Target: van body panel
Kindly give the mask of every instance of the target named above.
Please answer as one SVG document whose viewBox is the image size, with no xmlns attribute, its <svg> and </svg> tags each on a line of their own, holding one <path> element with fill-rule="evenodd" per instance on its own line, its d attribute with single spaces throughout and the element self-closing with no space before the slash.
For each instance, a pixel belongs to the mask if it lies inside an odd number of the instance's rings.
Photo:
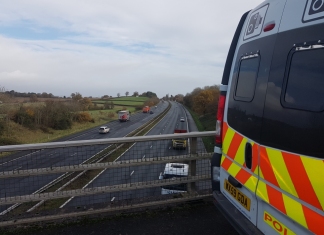
<svg viewBox="0 0 324 235">
<path fill-rule="evenodd" d="M 282 32 L 287 31 L 298 28 L 307 27 L 311 25 L 322 24 L 324 23 L 324 3 L 320 0 L 311 0 L 303 1 L 297 4 L 295 0 L 287 0 L 287 1 L 279 31 Z"/>
<path fill-rule="evenodd" d="M 272 35 L 277 33 L 279 29 L 281 17 L 282 17 L 283 10 L 285 6 L 285 1 L 279 0 L 272 0 L 268 1 L 264 1 L 252 10 L 250 12 L 247 18 L 244 26 L 242 30 L 242 36 L 238 44 L 241 45 L 247 42 L 251 41 Z M 264 32 L 264 28 L 270 24 L 274 24 L 274 28 L 270 31 Z M 254 29 L 252 33 L 248 30 L 254 25 Z M 257 22 L 255 18 L 260 20 Z"/>
<path fill-rule="evenodd" d="M 229 74 L 228 85 L 222 129 L 222 140 L 215 150 L 215 157 L 221 151 L 220 165 L 212 161 L 211 170 L 217 172 L 219 165 L 219 186 L 214 185 L 217 181 L 218 175 L 213 175 L 213 193 L 216 206 L 232 220 L 241 216 L 245 218 L 264 234 L 323 234 L 324 214 L 324 121 L 324 1 L 318 0 L 297 1 L 293 0 L 275 1 L 265 1 L 249 12 L 243 25 L 236 47 Z M 246 228 L 238 228 L 239 232 L 258 233 L 253 229 L 249 229 L 245 219 L 238 219 L 237 224 Z M 230 207 L 226 200 L 236 209 Z M 235 213 L 239 211 L 240 216 Z"/>
</svg>

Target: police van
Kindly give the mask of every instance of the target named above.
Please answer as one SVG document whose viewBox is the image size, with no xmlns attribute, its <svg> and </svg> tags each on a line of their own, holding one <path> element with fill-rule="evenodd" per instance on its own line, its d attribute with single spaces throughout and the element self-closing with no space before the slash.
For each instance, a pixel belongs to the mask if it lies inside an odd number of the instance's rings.
<svg viewBox="0 0 324 235">
<path fill-rule="evenodd" d="M 242 16 L 233 38 L 226 61 L 221 84 L 216 126 L 216 143 L 211 163 L 213 196 L 215 205 L 228 219 L 241 234 L 324 234 L 324 61 L 324 0 L 299 1 L 295 0 L 269 0 L 262 3 Z"/>
</svg>

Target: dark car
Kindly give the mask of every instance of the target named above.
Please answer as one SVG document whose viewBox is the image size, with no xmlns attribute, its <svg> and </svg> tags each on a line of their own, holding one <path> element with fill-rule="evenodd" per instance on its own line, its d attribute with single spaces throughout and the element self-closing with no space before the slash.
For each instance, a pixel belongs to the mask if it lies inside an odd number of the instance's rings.
<svg viewBox="0 0 324 235">
<path fill-rule="evenodd" d="M 150 110 L 150 114 L 153 114 L 155 112 L 151 111 Z"/>
</svg>

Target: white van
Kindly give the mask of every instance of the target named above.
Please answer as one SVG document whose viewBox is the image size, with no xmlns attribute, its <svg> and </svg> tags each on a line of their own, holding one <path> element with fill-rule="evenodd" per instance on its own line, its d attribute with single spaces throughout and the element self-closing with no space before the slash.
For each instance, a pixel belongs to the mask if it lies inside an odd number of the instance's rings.
<svg viewBox="0 0 324 235">
<path fill-rule="evenodd" d="M 225 64 L 218 107 L 216 127 L 216 144 L 211 162 L 213 194 L 217 208 L 223 212 L 240 234 L 324 234 L 324 120 L 324 0 L 269 0 L 262 3 L 243 15 L 234 35 Z"/>
<path fill-rule="evenodd" d="M 180 163 L 167 163 L 165 167 L 165 169 L 163 173 L 161 171 L 159 178 L 160 179 L 169 179 L 171 180 L 183 177 L 187 177 L 188 175 L 189 166 L 188 164 Z M 183 183 L 179 184 L 162 186 L 161 189 L 161 193 L 162 195 L 169 194 L 180 193 L 187 192 L 187 185 L 186 183 Z"/>
</svg>

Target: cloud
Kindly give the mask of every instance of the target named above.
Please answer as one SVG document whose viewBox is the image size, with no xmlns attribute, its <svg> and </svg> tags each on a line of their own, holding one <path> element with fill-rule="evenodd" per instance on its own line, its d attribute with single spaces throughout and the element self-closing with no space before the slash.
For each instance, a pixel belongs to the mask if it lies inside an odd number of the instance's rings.
<svg viewBox="0 0 324 235">
<path fill-rule="evenodd" d="M 208 0 L 198 1 L 169 0 L 159 1 L 129 0 L 119 1 L 105 0 L 85 1 L 51 1 L 31 0 L 27 1 L 9 1 L 1 4 L 0 13 L 0 82 L 6 89 L 24 92 L 49 92 L 55 95 L 67 96 L 76 91 L 85 96 L 101 96 L 105 94 L 115 96 L 118 92 L 124 94 L 127 90 L 131 93 L 136 90 L 140 92 L 153 91 L 161 97 L 167 94 L 185 94 L 196 88 L 220 83 L 229 45 L 241 15 L 262 2 L 257 0 L 220 2 Z"/>
</svg>

